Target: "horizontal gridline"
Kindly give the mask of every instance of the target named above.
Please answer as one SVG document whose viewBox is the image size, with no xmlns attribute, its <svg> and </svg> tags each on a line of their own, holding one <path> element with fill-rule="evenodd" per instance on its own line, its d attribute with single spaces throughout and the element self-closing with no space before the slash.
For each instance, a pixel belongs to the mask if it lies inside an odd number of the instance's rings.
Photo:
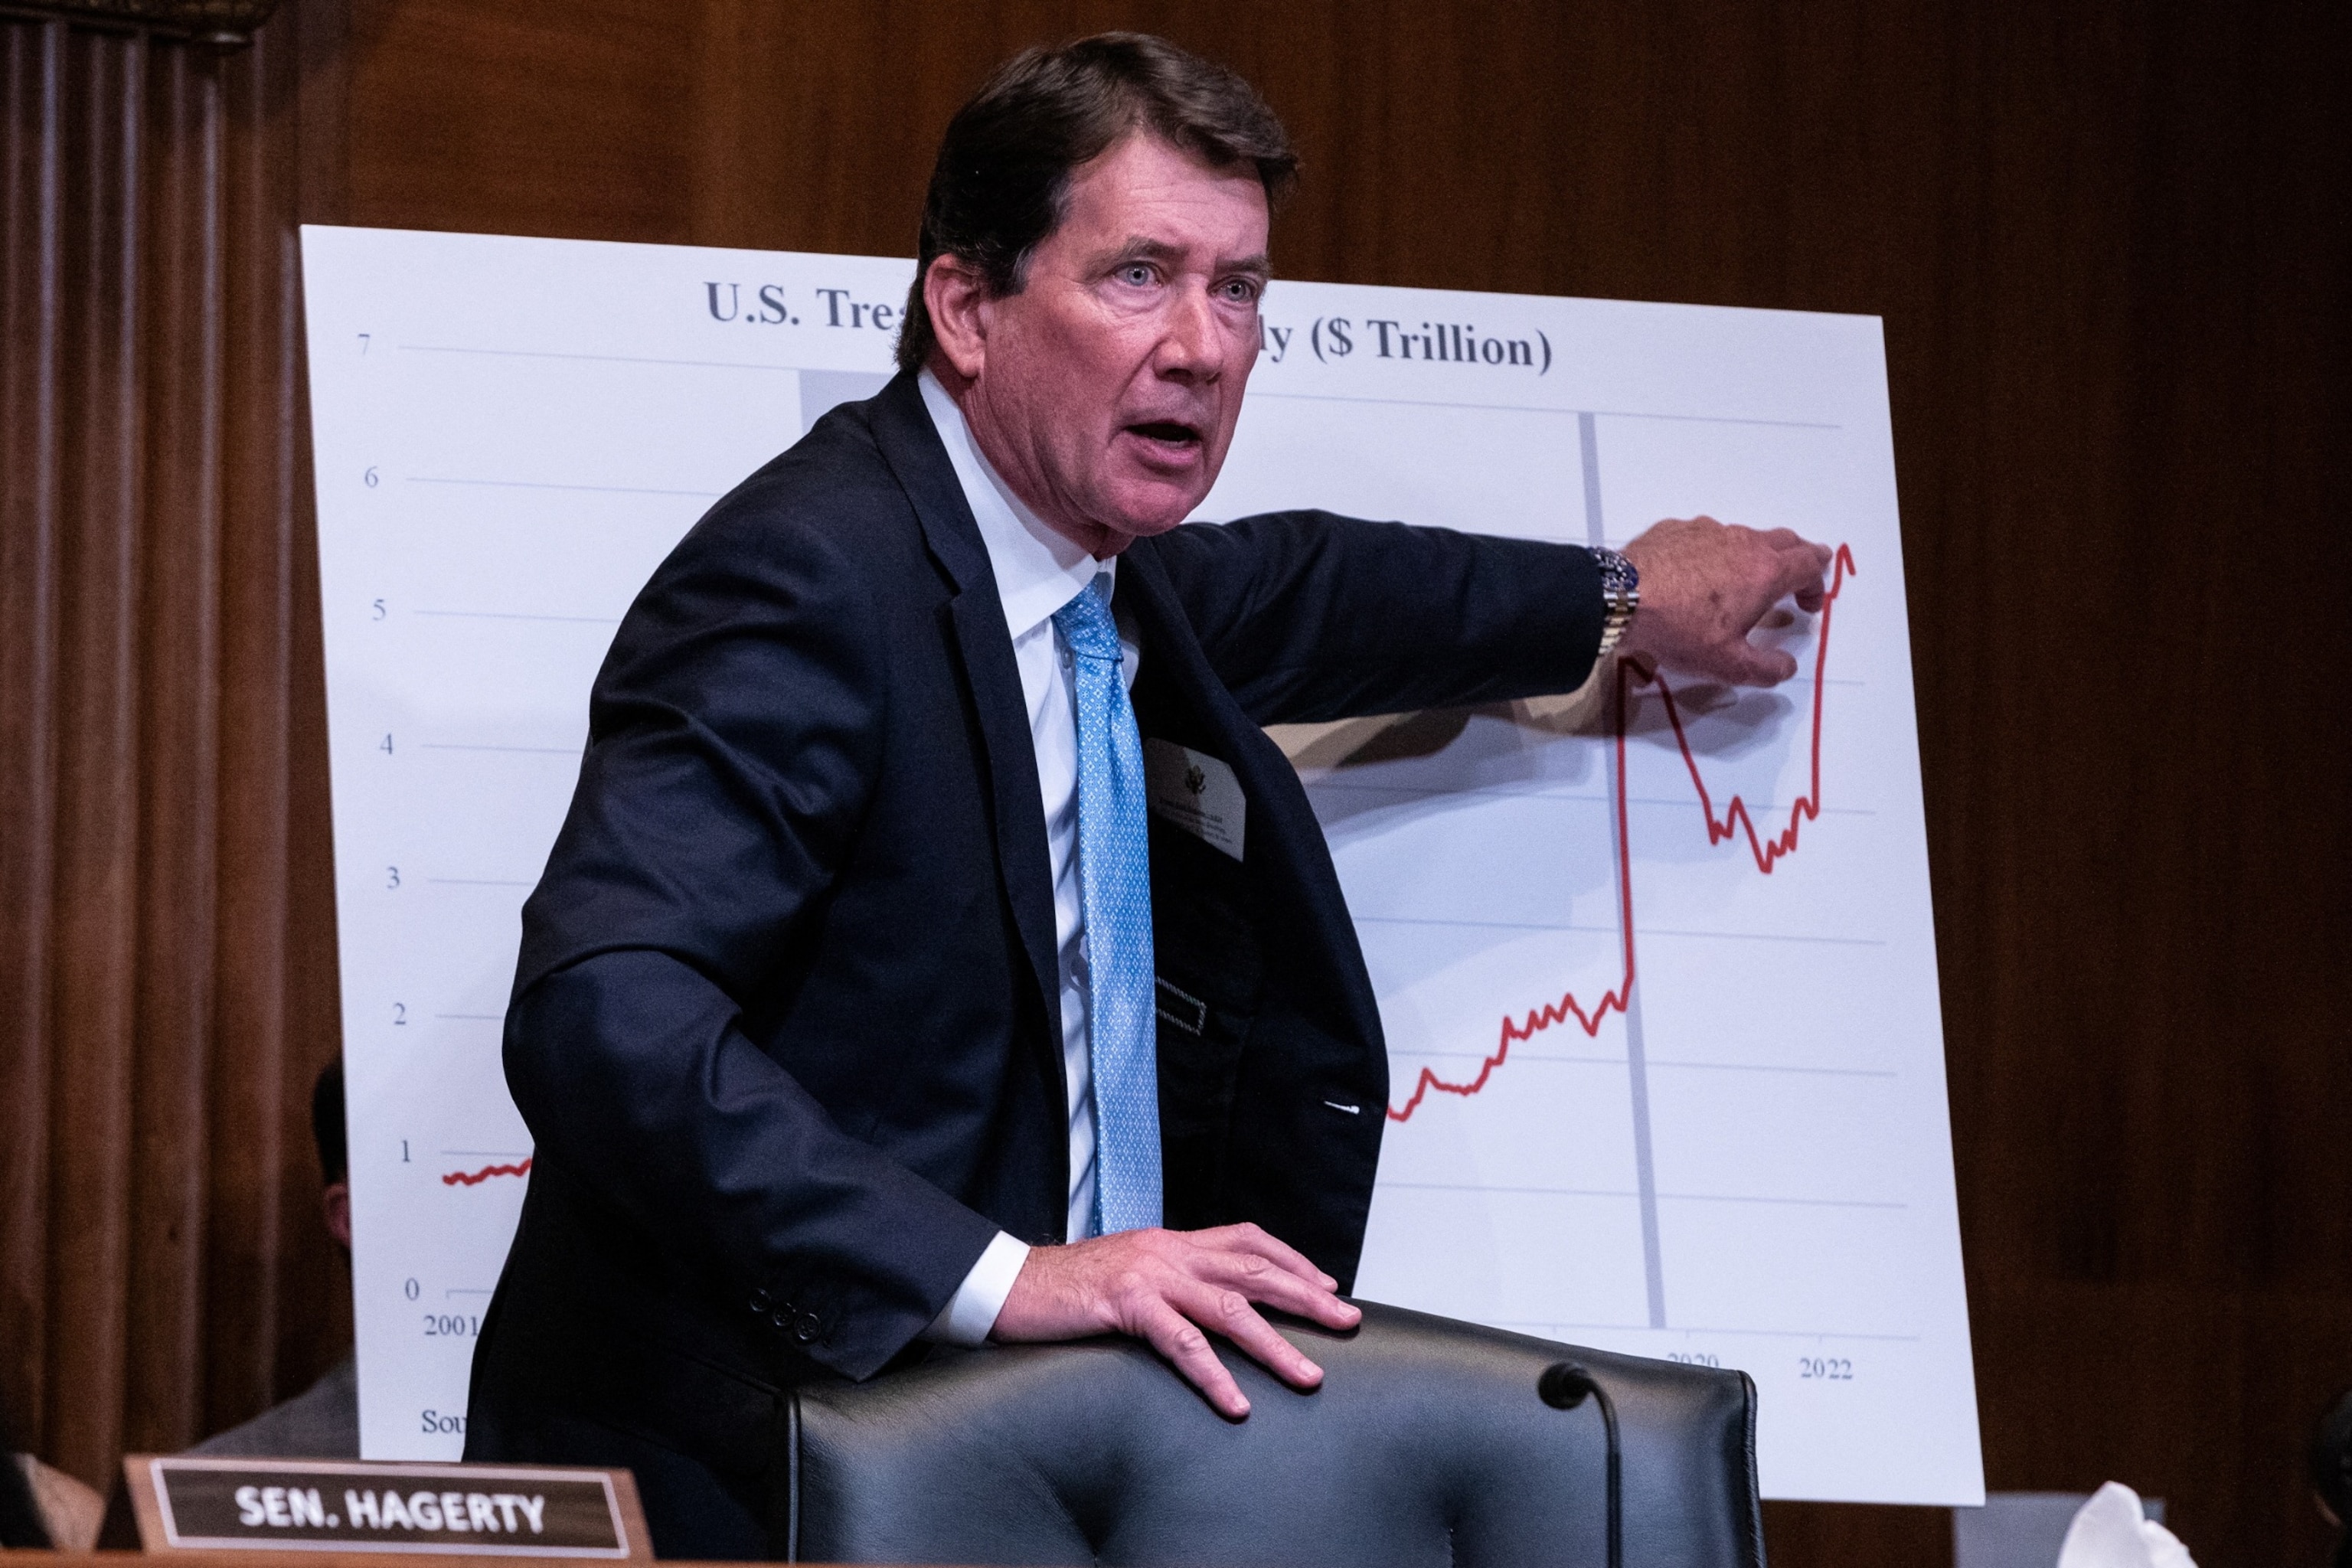
<svg viewBox="0 0 2352 1568">
<path fill-rule="evenodd" d="M 1903 1076 L 1899 1070 L 1787 1064 L 1756 1064 L 1676 1060 L 1645 1057 L 1645 1067 L 1683 1070 L 1767 1073 L 1791 1075 L 1894 1079 Z M 1512 1064 L 1542 1063 L 1625 1067 L 1628 1058 L 1624 1055 L 1536 1053 L 1514 1049 L 1510 1058 Z M 1386 1053 L 1392 1061 L 1414 1062 L 1450 1059 L 1485 1061 L 1491 1052 L 1390 1047 Z"/>
<path fill-rule="evenodd" d="M 593 353 L 541 350 L 496 349 L 467 346 L 402 343 L 397 346 L 401 352 L 483 357 L 528 358 L 686 367 L 743 370 L 795 374 L 813 367 L 759 363 Z"/>
<path fill-rule="evenodd" d="M 1450 408 L 1478 412 L 1519 412 L 1574 418 L 1589 413 L 1595 417 L 1834 431 L 1844 427 L 1841 423 L 1712 415 L 1683 414 L 1644 410 L 1562 408 L 1556 406 L 1349 395 L 1315 394 L 1275 391 L 1262 387 L 1255 396 L 1272 400 Z M 794 364 L 653 356 L 587 353 L 543 350 L 493 349 L 469 346 L 402 343 L 400 352 L 480 357 L 525 358 L 792 374 L 818 367 Z"/>
<path fill-rule="evenodd" d="M 1914 1343 L 1921 1342 L 1923 1335 L 1832 1330 L 1782 1330 L 1743 1328 L 1663 1326 L 1642 1323 L 1601 1322 L 1562 1322 L 1541 1321 L 1486 1319 L 1488 1326 L 1506 1329 L 1585 1331 L 1594 1331 L 1677 1335 L 1709 1335 L 1831 1341 L 1835 1340 L 1879 1342 Z"/>
<path fill-rule="evenodd" d="M 1611 805 L 1607 795 L 1539 787 L 1472 786 L 1428 786 L 1350 781 L 1324 773 L 1308 781 L 1309 792 L 1391 795 L 1403 799 L 1486 797 L 1598 805 Z M 1646 797 L 1628 795 L 1626 805 L 1686 810 L 1698 804 L 1690 797 Z M 1876 809 L 1823 805 L 1814 810 L 1821 816 L 1874 817 Z M 1790 808 L 1769 801 L 1748 805 L 1751 811 L 1771 815 Z"/>
<path fill-rule="evenodd" d="M 1664 413 L 1655 411 L 1562 408 L 1557 406 L 1347 395 L 1282 392 L 1261 389 L 1255 397 L 1282 401 L 1394 405 L 1456 409 L 1480 413 L 1517 412 L 1576 418 L 1588 414 L 1594 417 L 1835 431 L 1844 427 L 1836 423 L 1722 416 Z"/>
<path fill-rule="evenodd" d="M 1636 1189 L 1589 1189 L 1472 1183 L 1452 1183 L 1384 1180 L 1379 1184 L 1383 1189 L 1633 1200 L 1642 1196 Z M 1793 1197 L 1790 1196 L 1672 1193 L 1661 1191 L 1654 1194 L 1659 1201 L 1893 1211 L 1906 1211 L 1910 1205 L 1906 1202 Z"/>
<path fill-rule="evenodd" d="M 1598 934 L 1614 937 L 1619 934 L 1619 926 L 1579 923 L 1559 924 L 1426 917 L 1357 914 L 1352 917 L 1357 924 L 1444 927 Z M 1634 932 L 1639 937 L 1654 936 L 1698 940 L 1729 940 L 1874 947 L 1888 946 L 1885 939 L 1790 933 L 1672 930 L 1637 924 Z"/>
<path fill-rule="evenodd" d="M 408 613 L 423 617 L 502 620 L 508 621 L 573 624 L 618 626 L 622 619 L 618 616 L 598 616 L 491 610 L 419 609 Z"/>
<path fill-rule="evenodd" d="M 1864 689 L 1873 684 L 1867 678 L 1855 676 L 1822 677 L 1817 680 L 1811 676 L 1798 673 L 1768 688 L 1745 688 L 1741 689 L 1750 691 L 1764 690 L 1783 691 L 1812 688 L 1817 684 L 1825 688 Z M 1600 741 L 1607 737 L 1595 733 L 1585 738 Z M 1553 697 L 1573 695 L 1572 691 L 1548 694 Z M 1358 716 L 1367 718 L 1394 716 L 1372 714 Z M 1580 546 L 1582 542 L 1569 541 Z"/>
<path fill-rule="evenodd" d="M 1796 1075 L 1892 1079 L 1904 1076 L 1898 1069 L 1847 1068 L 1793 1064 L 1751 1064 L 1678 1060 L 1648 1058 L 1646 1065 L 1650 1067 L 1698 1071 L 1760 1072 Z"/>
<path fill-rule="evenodd" d="M 566 482 L 436 476 L 405 476 L 404 483 L 476 488 L 519 489 L 578 492 L 667 496 L 707 500 L 718 499 L 723 491 Z"/>
</svg>

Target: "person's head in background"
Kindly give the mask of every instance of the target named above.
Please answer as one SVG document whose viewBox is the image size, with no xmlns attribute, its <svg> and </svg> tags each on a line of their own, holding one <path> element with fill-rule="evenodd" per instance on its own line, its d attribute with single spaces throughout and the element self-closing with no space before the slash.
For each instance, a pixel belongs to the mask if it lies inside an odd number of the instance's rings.
<svg viewBox="0 0 2352 1568">
<path fill-rule="evenodd" d="M 54 1544 L 25 1471 L 15 1459 L 16 1450 L 5 1412 L 5 1400 L 0 1400 L 0 1550 L 48 1550 Z"/>
<path fill-rule="evenodd" d="M 306 1390 L 225 1431 L 209 1436 L 188 1451 L 215 1457 L 307 1457 L 355 1459 L 359 1455 L 357 1384 L 354 1361 L 347 1355 Z M 342 1066 L 338 1058 L 319 1073 L 311 1097 L 311 1121 L 320 1169 L 321 1218 L 342 1253 L 344 1268 L 348 1273 L 352 1234 Z"/>
<path fill-rule="evenodd" d="M 318 1075 L 311 1099 L 311 1124 L 322 1177 L 321 1209 L 326 1226 L 348 1258 L 352 1242 L 351 1215 L 342 1064 L 339 1055 Z"/>
</svg>

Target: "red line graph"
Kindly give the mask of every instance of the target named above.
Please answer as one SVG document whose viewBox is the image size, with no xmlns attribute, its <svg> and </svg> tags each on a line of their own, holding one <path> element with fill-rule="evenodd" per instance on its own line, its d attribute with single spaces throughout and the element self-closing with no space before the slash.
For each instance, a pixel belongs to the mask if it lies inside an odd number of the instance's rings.
<svg viewBox="0 0 2352 1568">
<path fill-rule="evenodd" d="M 492 1164 L 473 1172 L 452 1172 L 441 1176 L 442 1184 L 473 1186 L 497 1176 L 524 1177 L 529 1172 L 532 1163 L 531 1157 L 527 1156 L 518 1163 Z"/>
<path fill-rule="evenodd" d="M 1465 1098 L 1479 1094 L 1507 1059 L 1513 1045 L 1572 1019 L 1588 1037 L 1595 1037 L 1609 1012 L 1624 1013 L 1636 977 L 1636 963 L 1626 781 L 1626 723 L 1635 683 L 1655 684 L 1702 808 L 1711 847 L 1744 831 L 1759 872 L 1770 875 L 1780 859 L 1796 851 L 1802 824 L 1819 818 L 1821 796 L 1821 754 L 1825 668 L 1833 606 L 1848 575 L 1857 573 L 1851 549 L 1842 544 L 1835 552 L 1832 580 L 1824 594 L 1816 644 L 1811 721 L 1809 788 L 1793 802 L 1786 829 L 1768 841 L 1760 835 L 1744 798 L 1735 794 L 1718 816 L 1670 688 L 1662 676 L 1643 677 L 1628 663 L 1617 668 L 1615 755 L 1616 866 L 1620 900 L 1623 978 L 1588 1010 L 1571 992 L 1517 1018 L 1507 1015 L 1501 1021 L 1497 1046 L 1468 1081 L 1448 1081 L 1424 1065 L 1404 1104 L 1386 1110 L 1391 1121 L 1408 1121 L 1432 1090 Z"/>
</svg>

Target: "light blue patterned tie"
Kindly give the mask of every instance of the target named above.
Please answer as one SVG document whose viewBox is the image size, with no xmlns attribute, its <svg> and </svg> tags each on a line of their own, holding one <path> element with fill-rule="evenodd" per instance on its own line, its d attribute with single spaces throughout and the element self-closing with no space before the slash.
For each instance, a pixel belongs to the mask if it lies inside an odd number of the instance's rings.
<svg viewBox="0 0 2352 1568">
<path fill-rule="evenodd" d="M 1161 1224 L 1161 1162 L 1156 1065 L 1156 1017 L 1144 769 L 1139 737 L 1122 677 L 1122 649 L 1105 594 L 1109 579 L 1100 576 L 1053 615 L 1054 624 L 1073 655 L 1077 735 L 1078 854 L 1089 981 L 1089 1044 L 1097 1152 L 1094 1218 L 1099 1235 Z"/>
</svg>

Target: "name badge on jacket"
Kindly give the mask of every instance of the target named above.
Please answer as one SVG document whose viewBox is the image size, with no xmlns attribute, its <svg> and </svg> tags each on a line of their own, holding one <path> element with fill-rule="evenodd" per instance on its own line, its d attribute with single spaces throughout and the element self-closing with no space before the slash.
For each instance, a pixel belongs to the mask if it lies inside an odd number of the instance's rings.
<svg viewBox="0 0 2352 1568">
<path fill-rule="evenodd" d="M 1238 860 L 1244 856 L 1245 798 L 1232 768 L 1215 757 L 1161 740 L 1148 739 L 1143 742 L 1148 799 L 1150 812 Z"/>
</svg>

